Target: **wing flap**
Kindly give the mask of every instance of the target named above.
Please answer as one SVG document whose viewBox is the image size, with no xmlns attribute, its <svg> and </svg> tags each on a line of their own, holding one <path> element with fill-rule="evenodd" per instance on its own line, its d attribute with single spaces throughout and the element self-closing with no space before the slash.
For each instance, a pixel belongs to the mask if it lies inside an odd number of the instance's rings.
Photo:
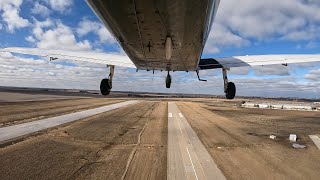
<svg viewBox="0 0 320 180">
<path fill-rule="evenodd" d="M 85 51 L 75 51 L 55 50 L 51 50 L 35 48 L 25 48 L 14 47 L 10 48 L 5 48 L 0 51 L 15 53 L 21 54 L 32 55 L 43 57 L 63 59 L 70 60 L 89 62 L 95 63 L 112 65 L 125 67 L 136 68 L 136 67 L 128 57 L 124 55 L 115 54 Z"/>
</svg>

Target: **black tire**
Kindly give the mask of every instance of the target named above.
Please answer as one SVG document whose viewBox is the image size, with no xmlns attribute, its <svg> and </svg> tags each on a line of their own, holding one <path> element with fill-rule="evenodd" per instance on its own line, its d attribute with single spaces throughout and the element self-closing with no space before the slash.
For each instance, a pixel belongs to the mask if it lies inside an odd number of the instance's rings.
<svg viewBox="0 0 320 180">
<path fill-rule="evenodd" d="M 229 82 L 227 87 L 226 96 L 227 99 L 234 99 L 236 94 L 236 87 L 234 83 L 233 82 Z"/>
<path fill-rule="evenodd" d="M 110 92 L 112 87 L 110 81 L 109 83 L 109 79 L 102 79 L 102 80 L 100 84 L 100 90 L 101 94 L 105 96 L 110 94 Z"/>
<path fill-rule="evenodd" d="M 171 76 L 169 75 L 167 75 L 166 80 L 166 88 L 170 88 L 171 86 Z"/>
</svg>

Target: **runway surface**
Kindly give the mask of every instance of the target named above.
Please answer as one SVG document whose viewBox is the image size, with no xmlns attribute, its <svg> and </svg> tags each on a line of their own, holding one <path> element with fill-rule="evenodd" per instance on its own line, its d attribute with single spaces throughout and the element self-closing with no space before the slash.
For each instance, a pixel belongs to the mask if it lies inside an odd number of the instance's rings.
<svg viewBox="0 0 320 180">
<path fill-rule="evenodd" d="M 36 101 L 43 100 L 41 101 L 49 100 L 68 99 L 73 99 L 86 98 L 88 97 L 78 96 L 68 96 L 58 95 L 40 94 L 31 94 L 19 93 L 5 92 L 1 92 L 0 95 L 0 102 L 27 102 Z"/>
<path fill-rule="evenodd" d="M 311 139 L 315 144 L 320 151 L 320 136 L 316 135 L 309 135 L 309 136 Z"/>
<path fill-rule="evenodd" d="M 208 152 L 199 139 L 197 135 L 193 130 L 183 115 L 174 102 L 168 102 L 168 167 L 167 178 L 171 180 L 192 179 L 204 179 L 202 180 L 209 179 L 223 180 L 226 179 L 215 163 Z"/>
<path fill-rule="evenodd" d="M 124 106 L 138 103 L 140 101 L 128 101 L 120 103 L 105 106 L 93 109 L 77 112 L 73 113 L 45 119 L 40 120 L 27 123 L 20 124 L 7 127 L 0 128 L 0 142 L 2 142 L 22 136 L 26 135 L 57 126 L 63 124 L 71 122 L 98 114 L 119 108 Z"/>
</svg>

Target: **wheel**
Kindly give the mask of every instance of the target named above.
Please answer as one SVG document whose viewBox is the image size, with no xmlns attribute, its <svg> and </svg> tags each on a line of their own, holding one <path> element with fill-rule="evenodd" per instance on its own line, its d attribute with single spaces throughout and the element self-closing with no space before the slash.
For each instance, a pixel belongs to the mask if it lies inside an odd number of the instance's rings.
<svg viewBox="0 0 320 180">
<path fill-rule="evenodd" d="M 227 99 L 234 99 L 236 94 L 236 87 L 234 83 L 233 82 L 229 82 L 227 86 L 227 89 L 225 93 Z"/>
<path fill-rule="evenodd" d="M 110 79 L 102 79 L 101 83 L 100 84 L 100 91 L 102 95 L 109 95 L 110 91 L 111 91 L 112 85 L 110 81 L 108 80 Z"/>
<path fill-rule="evenodd" d="M 171 86 L 171 76 L 168 74 L 166 78 L 166 88 L 170 88 Z"/>
</svg>

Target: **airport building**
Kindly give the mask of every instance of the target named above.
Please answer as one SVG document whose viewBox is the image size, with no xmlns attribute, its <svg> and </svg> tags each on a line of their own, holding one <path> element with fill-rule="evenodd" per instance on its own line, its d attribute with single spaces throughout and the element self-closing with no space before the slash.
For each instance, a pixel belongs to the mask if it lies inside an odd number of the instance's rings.
<svg viewBox="0 0 320 180">
<path fill-rule="evenodd" d="M 274 104 L 270 107 L 273 109 L 283 109 L 283 105 L 281 104 Z"/>
<path fill-rule="evenodd" d="M 259 107 L 257 103 L 250 102 L 246 102 L 242 104 L 243 107 L 254 108 L 258 108 Z"/>
<path fill-rule="evenodd" d="M 316 110 L 316 107 L 312 105 L 305 105 L 297 104 L 299 105 L 291 104 L 287 104 L 283 106 L 283 109 L 294 110 L 306 110 L 310 111 L 312 110 Z"/>
<path fill-rule="evenodd" d="M 274 109 L 278 109 L 295 110 L 303 110 L 307 111 L 320 110 L 320 107 L 318 107 L 312 104 L 313 105 L 305 104 L 274 104 L 270 103 L 252 102 L 246 102 L 242 104 L 242 107 L 253 108 L 262 108 L 267 109 L 265 108 Z"/>
</svg>

